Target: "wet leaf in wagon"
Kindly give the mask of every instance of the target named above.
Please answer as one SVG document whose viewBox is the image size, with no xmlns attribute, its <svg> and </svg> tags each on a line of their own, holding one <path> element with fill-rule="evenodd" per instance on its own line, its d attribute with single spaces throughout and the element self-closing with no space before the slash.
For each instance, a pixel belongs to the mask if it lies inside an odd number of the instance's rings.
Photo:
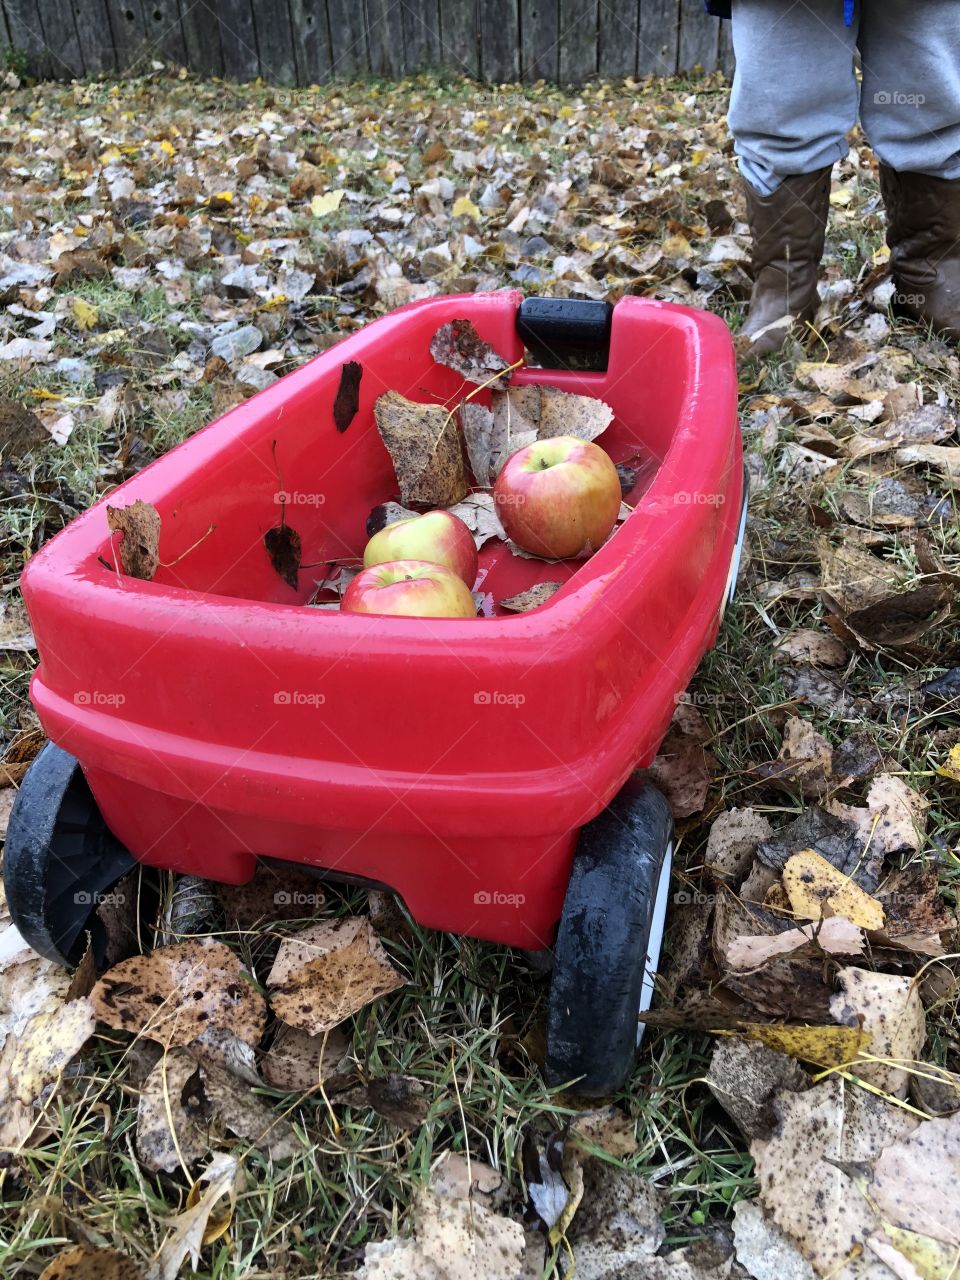
<svg viewBox="0 0 960 1280">
<path fill-rule="evenodd" d="M 107 506 L 107 518 L 109 530 L 123 533 L 118 549 L 121 564 L 124 572 L 133 577 L 144 580 L 152 580 L 159 567 L 159 540 L 161 529 L 161 518 L 155 507 L 138 499 L 130 505 L 122 508 Z"/>
<path fill-rule="evenodd" d="M 355 417 L 359 407 L 359 392 L 363 369 L 357 361 L 349 361 L 342 365 L 339 385 L 333 408 L 334 423 L 338 432 L 345 432 Z"/>
<path fill-rule="evenodd" d="M 391 457 L 399 484 L 401 503 L 417 506 L 450 506 L 462 500 L 469 492 L 461 439 L 455 416 L 441 405 L 413 402 L 394 390 L 379 396 L 374 408 L 378 430 Z"/>
<path fill-rule="evenodd" d="M 510 366 L 492 345 L 483 340 L 471 321 L 464 319 L 455 319 L 437 329 L 430 345 L 430 353 L 434 360 L 458 373 L 466 380 L 481 385 L 505 386 L 509 378 Z"/>
<path fill-rule="evenodd" d="M 298 573 L 302 557 L 302 541 L 299 533 L 285 522 L 268 530 L 264 536 L 264 545 L 274 568 L 280 576 L 292 589 L 297 590 L 299 585 Z"/>
</svg>

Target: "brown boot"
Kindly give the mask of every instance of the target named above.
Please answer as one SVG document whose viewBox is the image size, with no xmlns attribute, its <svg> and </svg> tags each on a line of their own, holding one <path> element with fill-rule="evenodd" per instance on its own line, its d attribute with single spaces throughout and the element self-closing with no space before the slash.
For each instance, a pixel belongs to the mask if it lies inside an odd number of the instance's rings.
<svg viewBox="0 0 960 1280">
<path fill-rule="evenodd" d="M 741 331 L 743 337 L 751 340 L 743 352 L 748 357 L 769 355 L 781 349 L 794 322 L 813 319 L 818 304 L 817 275 L 823 251 L 828 214 L 832 166 L 811 173 L 787 177 L 770 196 L 761 195 L 748 182 L 744 182 L 747 199 L 748 219 L 753 239 L 753 285 L 748 318 Z"/>
<path fill-rule="evenodd" d="M 880 170 L 881 188 L 888 216 L 887 242 L 891 250 L 890 263 L 896 290 L 893 301 L 895 311 L 929 325 L 943 336 L 955 341 L 960 340 L 960 179 L 945 179 L 914 172 L 898 172 L 882 164 Z"/>
</svg>

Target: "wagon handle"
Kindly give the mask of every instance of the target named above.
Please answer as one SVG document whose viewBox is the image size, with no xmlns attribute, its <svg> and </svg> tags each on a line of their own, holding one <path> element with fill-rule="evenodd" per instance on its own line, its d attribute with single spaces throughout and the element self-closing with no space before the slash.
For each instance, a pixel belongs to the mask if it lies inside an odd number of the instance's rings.
<svg viewBox="0 0 960 1280">
<path fill-rule="evenodd" d="M 528 297 L 523 300 L 517 312 L 516 325 L 519 336 L 541 367 L 605 371 L 608 364 L 613 307 L 609 302 L 585 299 Z"/>
</svg>

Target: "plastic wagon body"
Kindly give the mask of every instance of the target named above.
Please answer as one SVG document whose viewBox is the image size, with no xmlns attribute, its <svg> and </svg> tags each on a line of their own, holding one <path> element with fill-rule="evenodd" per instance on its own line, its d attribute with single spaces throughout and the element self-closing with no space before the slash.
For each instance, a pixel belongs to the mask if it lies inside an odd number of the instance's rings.
<svg viewBox="0 0 960 1280">
<path fill-rule="evenodd" d="M 102 502 L 73 522 L 31 561 L 22 581 L 41 659 L 30 690 L 42 724 L 53 741 L 78 758 L 107 826 L 140 862 L 241 883 L 265 856 L 381 883 L 397 891 L 422 925 L 530 948 L 550 946 L 559 920 L 578 832 L 655 753 L 684 688 L 714 638 L 737 536 L 743 480 L 733 355 L 728 331 L 715 316 L 652 301 L 626 297 L 614 308 L 607 371 L 586 373 L 522 367 L 512 378 L 603 397 L 616 419 L 599 440 L 616 462 L 643 458 L 632 515 L 589 561 L 556 565 L 515 557 L 498 541 L 481 551 L 482 588 L 499 600 L 542 580 L 564 581 L 550 601 L 531 613 L 472 619 L 376 618 L 303 608 L 318 574 L 302 569 L 296 591 L 275 572 L 263 547 L 264 533 L 279 522 L 277 463 L 286 494 L 286 520 L 301 535 L 305 563 L 360 555 L 370 508 L 398 493 L 392 465 L 373 422 L 373 403 L 388 388 L 422 401 L 451 401 L 465 389 L 459 375 L 435 364 L 428 351 L 432 334 L 446 321 L 465 317 L 511 362 L 524 355 L 516 327 L 519 292 L 431 298 L 377 320 L 215 422 L 110 494 L 110 505 L 151 502 L 162 516 L 161 567 L 152 582 L 117 576 Z M 332 407 L 346 361 L 362 365 L 359 412 L 344 434 L 335 429 Z"/>
</svg>

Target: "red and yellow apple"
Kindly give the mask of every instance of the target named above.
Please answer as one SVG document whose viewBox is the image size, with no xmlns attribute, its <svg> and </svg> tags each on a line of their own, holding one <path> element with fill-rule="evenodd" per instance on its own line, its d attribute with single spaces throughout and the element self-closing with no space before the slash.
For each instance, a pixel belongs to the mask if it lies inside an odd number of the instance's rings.
<svg viewBox="0 0 960 1280">
<path fill-rule="evenodd" d="M 349 583 L 341 602 L 341 612 L 401 616 L 476 618 L 477 608 L 469 589 L 458 575 L 445 566 L 420 560 L 399 560 L 378 564 L 364 569 Z"/>
<path fill-rule="evenodd" d="M 550 559 L 562 559 L 597 550 L 610 534 L 616 522 L 621 502 L 621 487 L 616 468 L 607 453 L 596 444 L 572 437 L 555 437 L 536 442 L 513 453 L 500 470 L 493 491 L 497 514 L 508 536 L 523 550 Z"/>
<path fill-rule="evenodd" d="M 365 568 L 390 561 L 409 560 L 425 561 L 445 566 L 459 576 L 468 588 L 472 588 L 477 577 L 478 557 L 475 541 L 467 525 L 457 516 L 446 510 L 436 510 L 424 514 L 407 517 L 386 526 L 372 537 L 365 548 L 363 560 Z"/>
</svg>

